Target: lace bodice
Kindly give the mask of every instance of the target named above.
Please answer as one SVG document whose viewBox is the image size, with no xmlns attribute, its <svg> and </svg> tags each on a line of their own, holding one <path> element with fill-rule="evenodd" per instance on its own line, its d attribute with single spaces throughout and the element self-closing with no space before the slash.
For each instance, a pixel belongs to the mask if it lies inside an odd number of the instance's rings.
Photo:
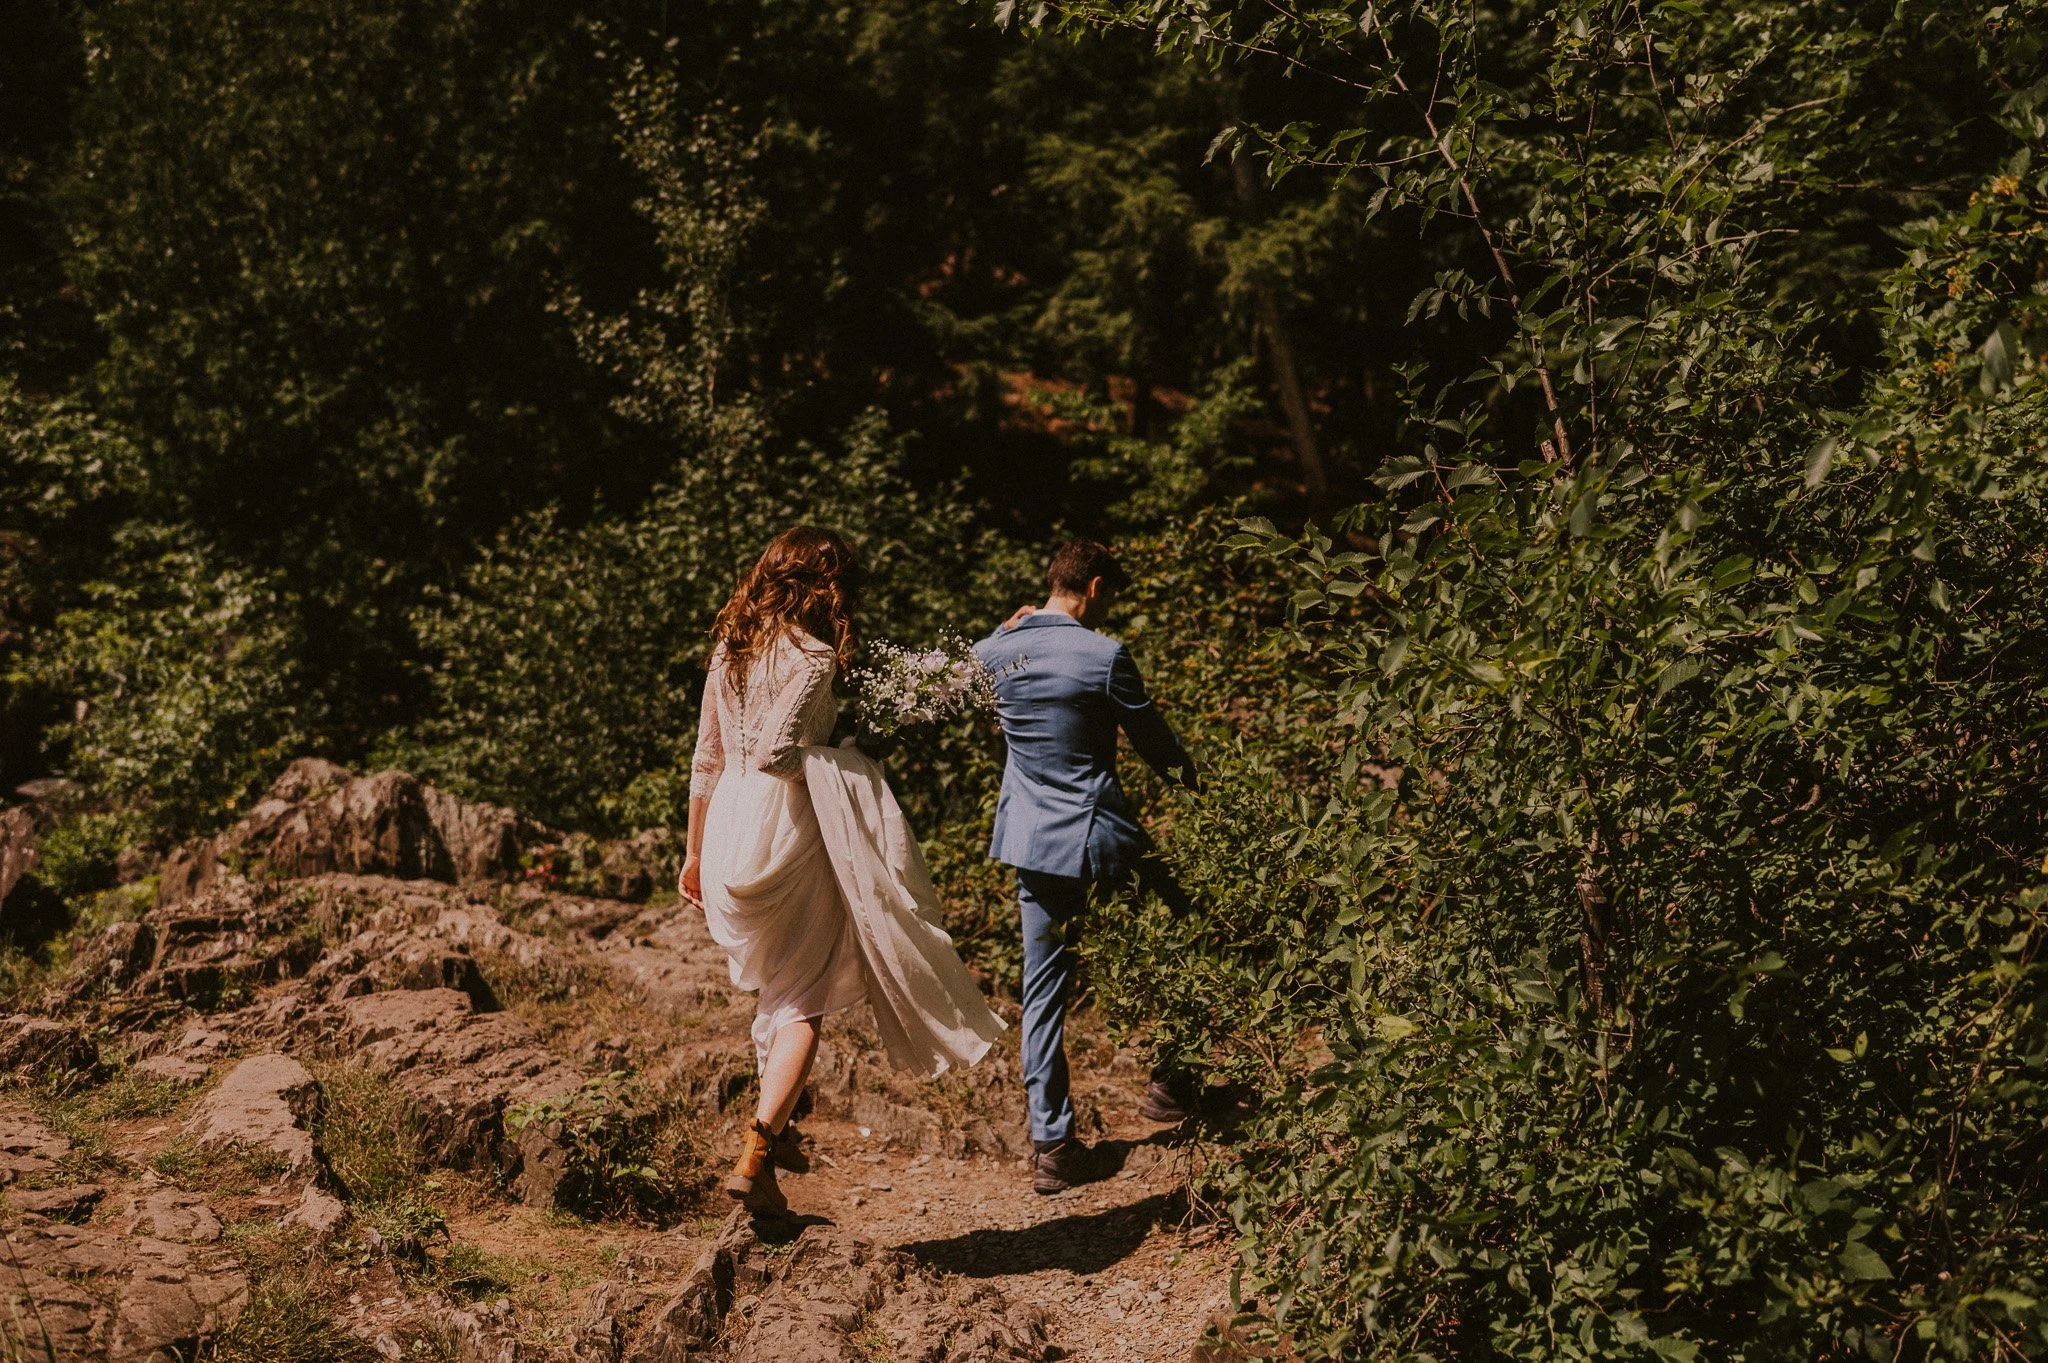
<svg viewBox="0 0 2048 1363">
<path fill-rule="evenodd" d="M 830 647 L 807 633 L 793 629 L 779 637 L 752 662 L 743 696 L 733 684 L 723 643 L 714 651 L 706 681 L 690 786 L 691 797 L 708 799 L 729 763 L 799 783 L 803 778 L 802 748 L 827 742 L 836 721 L 836 707 L 831 688 L 835 659 Z"/>
</svg>

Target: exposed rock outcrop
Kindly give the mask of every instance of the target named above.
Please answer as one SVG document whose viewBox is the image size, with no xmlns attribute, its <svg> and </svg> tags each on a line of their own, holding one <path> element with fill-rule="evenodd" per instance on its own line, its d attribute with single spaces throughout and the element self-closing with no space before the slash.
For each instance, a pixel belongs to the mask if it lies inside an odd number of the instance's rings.
<svg viewBox="0 0 2048 1363">
<path fill-rule="evenodd" d="M 249 1302 L 249 1284 L 233 1255 L 220 1247 L 182 1244 L 148 1237 L 122 1235 L 99 1226 L 23 1222 L 5 1230 L 14 1262 L 0 1283 L 0 1335 L 12 1334 L 20 1358 L 44 1357 L 43 1340 L 47 1338 L 56 1359 L 103 1359 L 110 1363 L 165 1363 L 194 1356 L 201 1344 L 234 1322 Z"/>
<path fill-rule="evenodd" d="M 582 1086 L 586 1074 L 548 1051 L 528 1024 L 506 1012 L 477 1013 L 468 995 L 452 989 L 382 991 L 349 999 L 343 1006 L 343 1035 L 350 1053 L 375 1070 L 394 1076 L 422 1123 L 431 1156 L 438 1163 L 460 1168 L 498 1165 L 510 1175 L 512 1191 L 524 1201 L 545 1203 L 551 1199 L 563 1173 L 557 1134 L 539 1131 L 516 1141 L 505 1130 L 505 1114 L 516 1105 L 562 1099 Z"/>
<path fill-rule="evenodd" d="M 221 1247 L 222 1224 L 198 1195 L 165 1190 L 150 1193 L 109 1224 L 64 1224 L 85 1218 L 106 1194 L 100 1184 L 41 1185 L 58 1176 L 71 1149 L 69 1140 L 19 1113 L 0 1115 L 0 1180 L 6 1181 L 6 1219 L 0 1226 L 9 1257 L 8 1272 L 0 1275 L 0 1352 L 8 1357 L 106 1360 L 110 1363 L 165 1363 L 194 1356 L 202 1344 L 235 1321 L 249 1299 L 249 1285 L 234 1255 Z"/>
<path fill-rule="evenodd" d="M 0 810 L 0 914 L 4 914 L 7 901 L 16 887 L 35 867 L 38 857 L 36 820 L 28 809 L 18 807 Z"/>
<path fill-rule="evenodd" d="M 260 802 L 234 826 L 216 838 L 188 844 L 167 858 L 160 873 L 159 903 L 174 903 L 202 892 L 233 868 L 277 878 L 302 878 L 338 872 L 453 882 L 505 879 L 518 875 L 526 851 L 561 839 L 543 825 L 503 807 L 460 799 L 398 770 L 359 776 L 324 759 L 304 758 L 292 763 Z"/>
<path fill-rule="evenodd" d="M 26 1014 L 16 1014 L 0 1019 L 0 1070 L 32 1075 L 66 1071 L 88 1073 L 98 1069 L 99 1055 L 97 1045 L 74 1024 Z"/>
</svg>

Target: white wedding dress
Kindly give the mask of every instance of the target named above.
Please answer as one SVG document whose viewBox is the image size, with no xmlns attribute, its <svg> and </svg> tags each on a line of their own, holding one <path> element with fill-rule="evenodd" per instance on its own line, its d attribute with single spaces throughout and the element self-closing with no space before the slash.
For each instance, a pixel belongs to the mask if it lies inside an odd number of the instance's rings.
<svg viewBox="0 0 2048 1363">
<path fill-rule="evenodd" d="M 927 1075 L 979 1061 L 1002 1028 L 938 924 L 938 904 L 921 855 L 879 767 L 855 749 L 826 747 L 835 720 L 833 651 L 810 635 L 791 630 L 752 661 L 744 689 L 735 685 L 722 645 L 715 651 L 707 677 L 690 794 L 708 799 L 700 866 L 703 904 L 710 933 L 728 953 L 734 984 L 760 993 L 752 1033 L 761 1062 L 779 1028 L 869 999 L 892 1062 Z"/>
</svg>

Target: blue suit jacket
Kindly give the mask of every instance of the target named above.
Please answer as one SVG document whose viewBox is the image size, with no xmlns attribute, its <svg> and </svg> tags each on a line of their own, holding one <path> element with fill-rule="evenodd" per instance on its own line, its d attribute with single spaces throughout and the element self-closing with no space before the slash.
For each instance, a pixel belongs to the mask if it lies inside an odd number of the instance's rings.
<svg viewBox="0 0 2048 1363">
<path fill-rule="evenodd" d="M 1151 842 L 1130 811 L 1115 771 L 1117 730 L 1121 726 L 1140 755 L 1155 769 L 1193 782 L 1193 762 L 1147 693 L 1126 648 L 1062 613 L 1041 610 L 975 644 L 976 654 L 998 674 L 998 716 L 1009 749 L 989 855 L 1019 869 L 1077 878 L 1114 881 L 1128 872 Z"/>
</svg>

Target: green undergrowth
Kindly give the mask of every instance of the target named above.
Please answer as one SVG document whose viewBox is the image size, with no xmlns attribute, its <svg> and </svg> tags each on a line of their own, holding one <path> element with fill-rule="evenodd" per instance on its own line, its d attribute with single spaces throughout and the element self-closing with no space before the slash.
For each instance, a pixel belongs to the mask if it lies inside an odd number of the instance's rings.
<svg viewBox="0 0 2048 1363">
<path fill-rule="evenodd" d="M 574 1092 L 556 1099 L 517 1105 L 507 1113 L 506 1127 L 516 1140 L 530 1131 L 565 1145 L 568 1153 L 567 1167 L 555 1200 L 566 1211 L 590 1219 L 620 1219 L 669 1226 L 697 1205 L 700 1156 L 686 1109 L 671 1098 L 650 1094 L 623 1070 L 591 1079 Z"/>
<path fill-rule="evenodd" d="M 273 1226 L 235 1226 L 228 1229 L 228 1243 L 241 1260 L 252 1281 L 251 1301 L 240 1317 L 200 1355 L 199 1363 L 371 1363 L 381 1357 L 369 1344 L 342 1329 L 334 1318 L 350 1289 L 329 1256 L 317 1251 L 302 1232 L 287 1232 Z"/>
<path fill-rule="evenodd" d="M 232 1196 L 251 1195 L 290 1172 L 287 1162 L 271 1153 L 238 1145 L 200 1146 L 181 1136 L 158 1151 L 149 1165 L 161 1177 L 188 1189 Z"/>
<path fill-rule="evenodd" d="M 124 886 L 96 886 L 66 894 L 58 893 L 43 876 L 43 863 L 32 883 L 10 894 L 10 923 L 0 930 L 0 1008 L 18 1009 L 49 985 L 65 981 L 77 950 L 97 937 L 114 923 L 140 919 L 154 903 L 156 884 L 153 877 Z M 15 917 L 14 899 L 25 896 L 34 906 L 33 921 L 25 924 Z"/>
</svg>

